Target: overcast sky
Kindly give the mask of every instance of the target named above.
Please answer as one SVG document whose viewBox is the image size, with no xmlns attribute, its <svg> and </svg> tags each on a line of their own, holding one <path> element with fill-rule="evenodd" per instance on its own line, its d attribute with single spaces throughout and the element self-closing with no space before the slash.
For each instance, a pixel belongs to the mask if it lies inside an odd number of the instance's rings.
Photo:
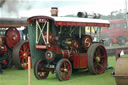
<svg viewBox="0 0 128 85">
<path fill-rule="evenodd" d="M 9 6 L 12 4 L 12 7 L 18 8 L 15 10 L 17 10 L 16 13 L 17 11 L 17 16 L 22 17 L 27 17 L 35 15 L 50 15 L 50 11 L 51 7 L 58 7 L 59 11 L 59 16 L 69 15 L 70 14 L 75 14 L 73 15 L 77 14 L 78 11 L 85 11 L 91 13 L 96 12 L 94 13 L 99 13 L 104 15 L 108 15 L 111 13 L 109 12 L 115 11 L 119 11 L 120 9 L 123 10 L 125 9 L 125 0 L 8 0 L 10 4 L 4 4 L 6 5 L 2 7 L 5 9 Z M 18 2 L 17 6 L 13 6 L 17 4 L 14 4 L 14 1 L 18 1 Z M 3 13 L 7 13 L 3 10 L 2 9 L 3 14 L 0 15 L 4 16 L 5 14 Z M 10 10 L 11 9 L 7 10 L 10 11 Z M 11 7 L 8 7 L 9 8 Z"/>
</svg>

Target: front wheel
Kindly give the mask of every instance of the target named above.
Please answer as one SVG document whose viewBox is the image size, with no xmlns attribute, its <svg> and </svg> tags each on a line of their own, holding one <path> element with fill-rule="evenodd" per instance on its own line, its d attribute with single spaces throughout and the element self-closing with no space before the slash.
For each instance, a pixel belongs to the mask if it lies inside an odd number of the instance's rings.
<svg viewBox="0 0 128 85">
<path fill-rule="evenodd" d="M 49 73 L 49 71 L 44 67 L 45 63 L 41 58 L 40 60 L 36 60 L 38 61 L 34 64 L 34 73 L 35 77 L 39 80 L 46 79 L 48 77 Z"/>
<path fill-rule="evenodd" d="M 106 71 L 107 61 L 107 54 L 105 49 L 103 45 L 99 44 L 95 44 L 91 45 L 91 46 L 88 51 L 87 53 L 88 55 L 88 69 L 90 73 L 95 74 L 100 74 L 104 73 L 105 69 Z"/>
<path fill-rule="evenodd" d="M 63 59 L 59 60 L 59 62 L 57 63 L 56 70 L 56 74 L 57 78 L 61 81 L 64 80 L 68 80 L 70 77 L 72 73 L 72 67 L 70 61 L 67 59 Z"/>
</svg>

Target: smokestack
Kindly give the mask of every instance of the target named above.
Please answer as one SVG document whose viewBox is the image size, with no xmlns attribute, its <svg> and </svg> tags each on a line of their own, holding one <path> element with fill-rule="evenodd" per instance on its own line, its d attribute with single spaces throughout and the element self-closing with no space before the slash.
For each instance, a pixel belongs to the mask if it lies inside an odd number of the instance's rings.
<svg viewBox="0 0 128 85">
<path fill-rule="evenodd" d="M 58 8 L 56 7 L 52 7 L 51 10 L 51 16 L 58 16 Z"/>
</svg>

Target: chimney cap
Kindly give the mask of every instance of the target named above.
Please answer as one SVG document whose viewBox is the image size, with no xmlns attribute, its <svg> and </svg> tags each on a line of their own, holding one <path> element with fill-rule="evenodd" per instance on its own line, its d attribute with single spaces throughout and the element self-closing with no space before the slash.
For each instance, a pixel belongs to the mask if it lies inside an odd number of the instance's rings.
<svg viewBox="0 0 128 85">
<path fill-rule="evenodd" d="M 59 9 L 56 7 L 51 7 L 51 9 Z"/>
</svg>

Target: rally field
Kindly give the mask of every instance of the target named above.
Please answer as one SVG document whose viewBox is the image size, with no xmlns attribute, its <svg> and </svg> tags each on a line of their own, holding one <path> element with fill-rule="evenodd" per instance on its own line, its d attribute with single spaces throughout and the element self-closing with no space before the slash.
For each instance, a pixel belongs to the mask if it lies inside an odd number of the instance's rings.
<svg viewBox="0 0 128 85">
<path fill-rule="evenodd" d="M 110 70 L 110 69 L 105 71 L 105 73 L 100 75 L 93 75 L 89 74 L 89 72 L 85 70 L 74 72 L 76 73 L 73 73 L 70 79 L 66 81 L 60 81 L 57 79 L 55 74 L 50 74 L 47 79 L 43 80 L 37 80 L 34 75 L 33 73 L 33 69 L 31 69 L 31 85 L 116 85 L 115 78 L 114 78 L 111 76 L 111 72 L 115 71 L 114 70 Z M 26 70 L 18 70 L 15 68 L 11 68 L 13 69 L 8 69 L 4 70 L 4 74 L 0 75 L 0 85 L 28 85 L 28 71 Z M 108 60 L 109 65 L 114 67 L 115 66 L 115 62 L 116 62 L 114 55 L 113 57 L 109 57 Z"/>
</svg>

